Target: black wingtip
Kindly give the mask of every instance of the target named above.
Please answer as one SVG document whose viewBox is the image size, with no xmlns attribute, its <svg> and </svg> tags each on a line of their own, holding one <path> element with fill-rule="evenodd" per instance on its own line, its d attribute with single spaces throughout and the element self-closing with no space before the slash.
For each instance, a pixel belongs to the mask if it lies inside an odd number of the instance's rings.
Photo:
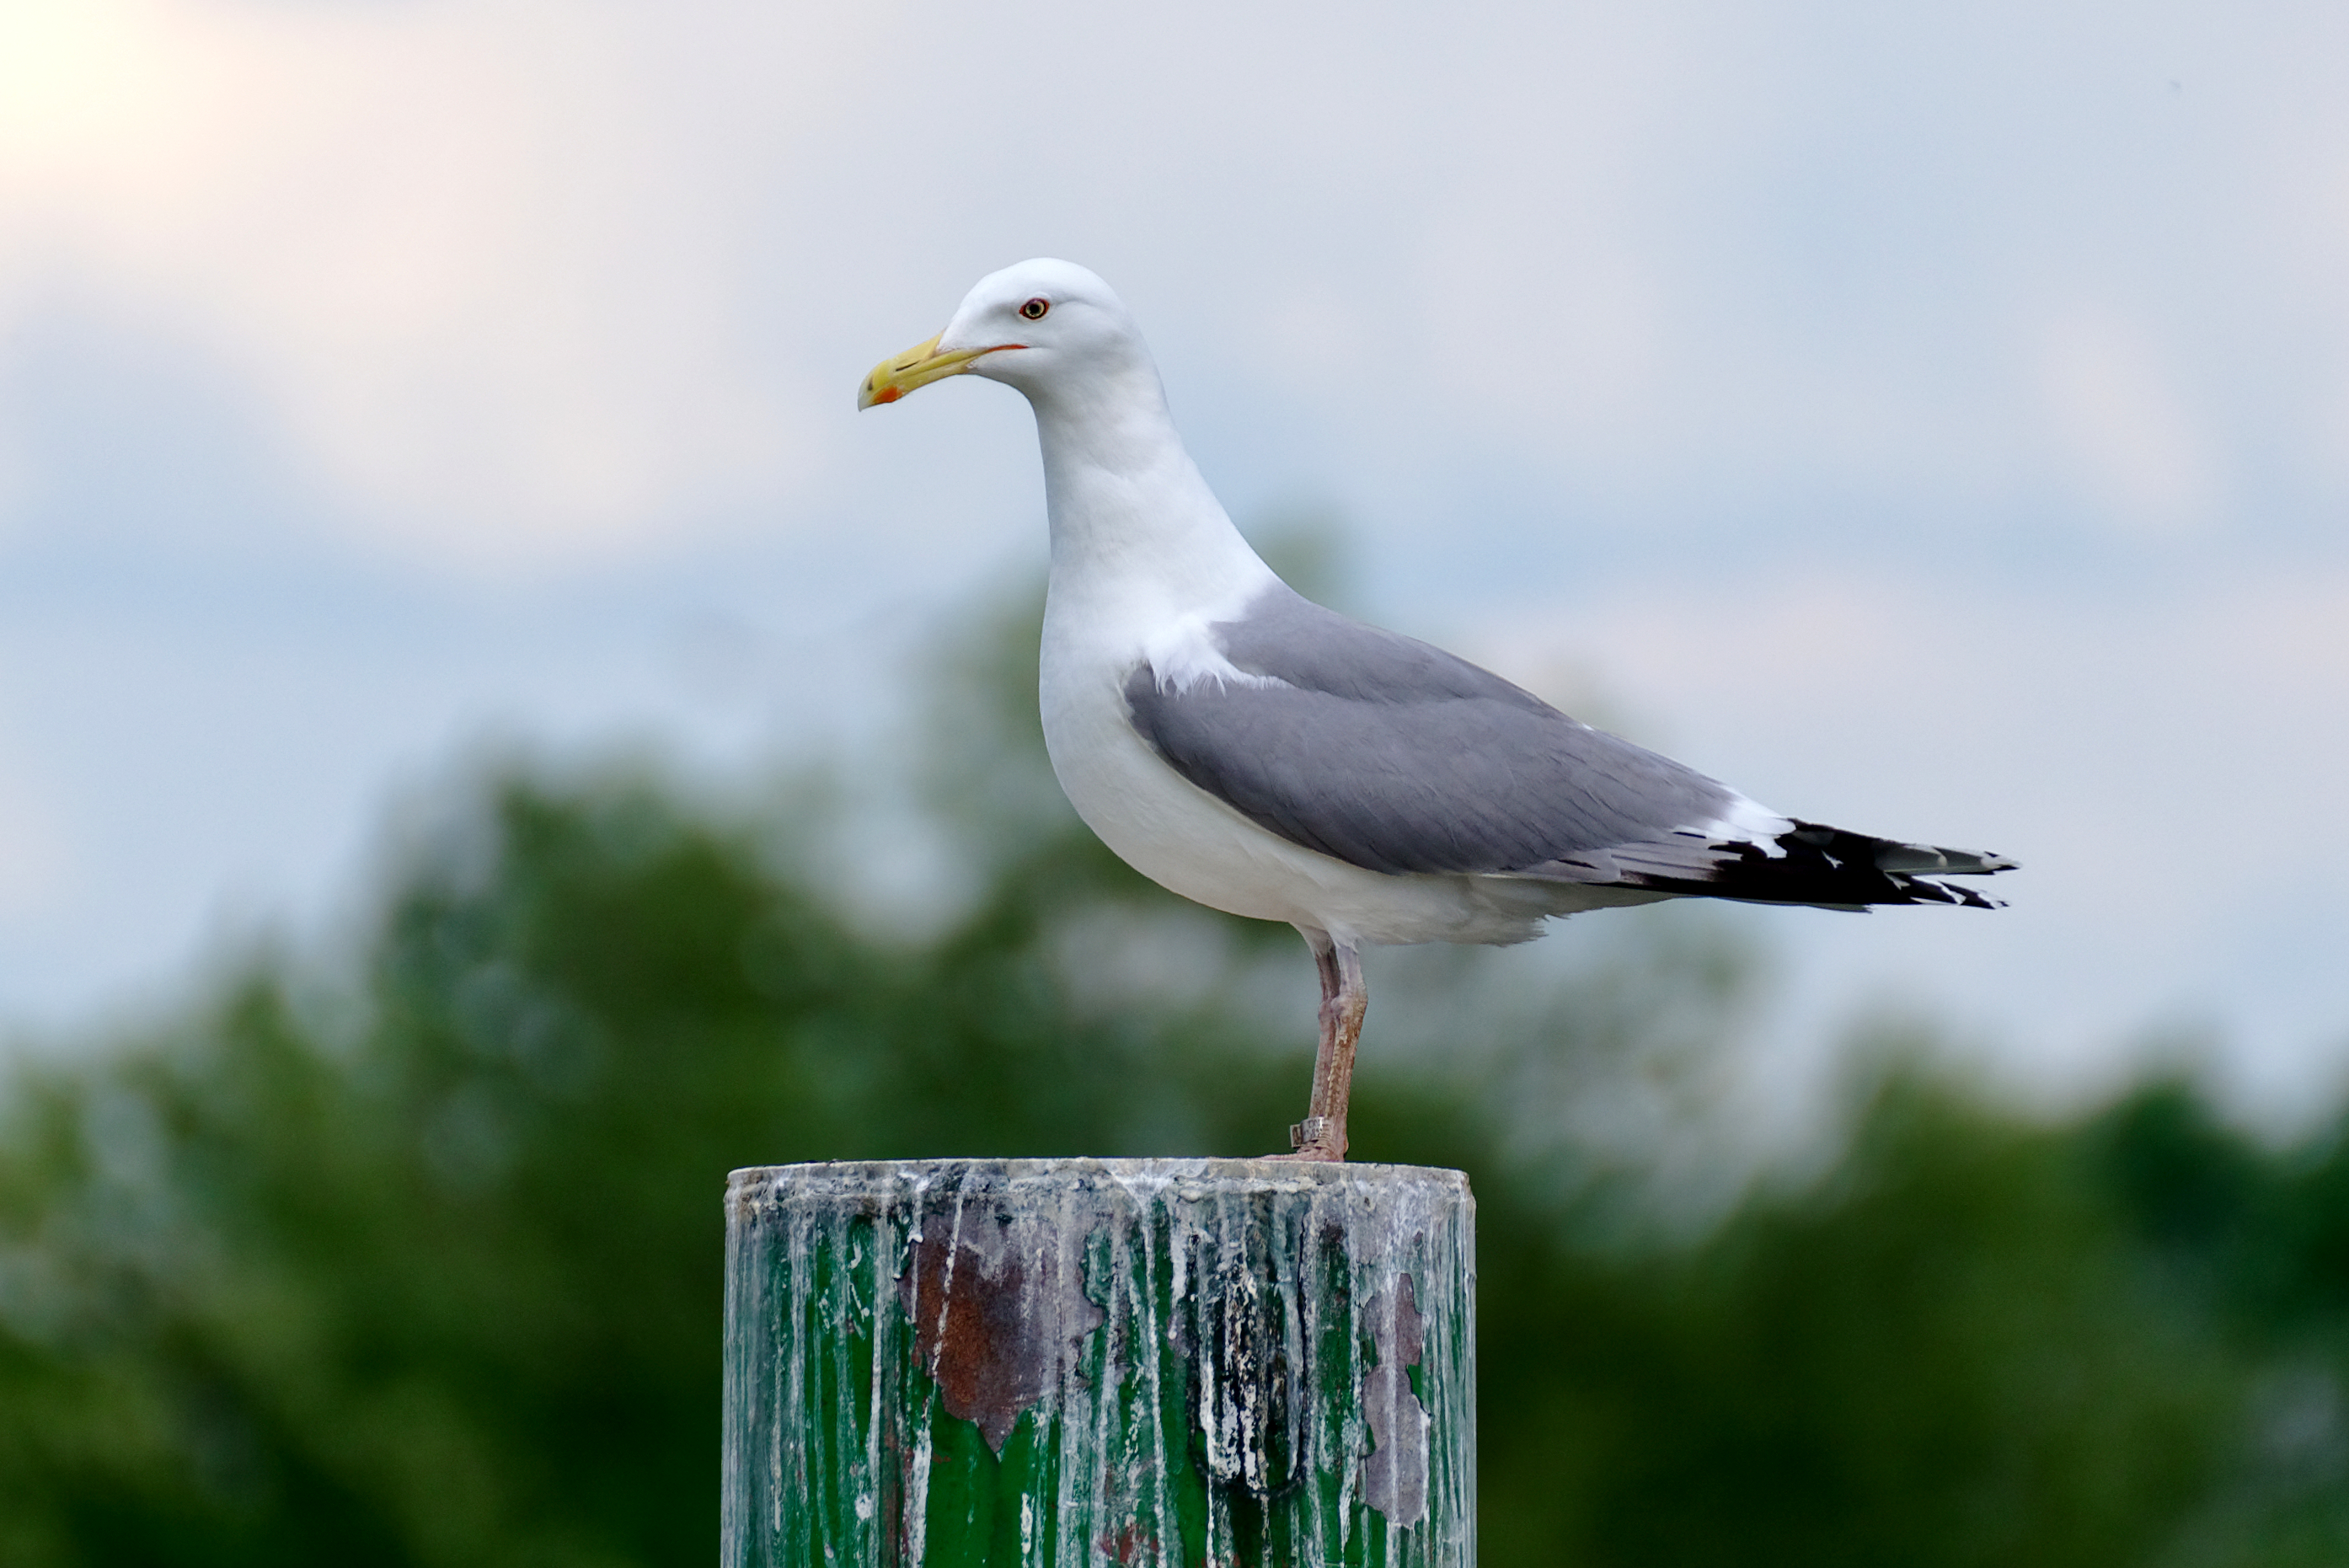
<svg viewBox="0 0 2349 1568">
<path fill-rule="evenodd" d="M 1899 842 L 1813 823 L 1798 822 L 1768 843 L 1726 841 L 1712 846 L 1716 856 L 1705 872 L 1692 876 L 1660 875 L 1626 877 L 1625 881 L 1654 889 L 1742 901 L 1841 909 L 1930 904 L 1991 909 L 2006 907 L 2002 900 L 1939 877 L 1991 875 L 2017 867 L 2006 857 Z"/>
</svg>

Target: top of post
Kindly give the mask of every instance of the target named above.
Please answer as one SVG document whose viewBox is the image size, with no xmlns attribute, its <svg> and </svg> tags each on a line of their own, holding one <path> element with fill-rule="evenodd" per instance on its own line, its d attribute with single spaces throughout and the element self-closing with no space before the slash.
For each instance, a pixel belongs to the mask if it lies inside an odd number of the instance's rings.
<svg viewBox="0 0 2349 1568">
<path fill-rule="evenodd" d="M 1239 1158 L 1106 1158 L 1074 1157 L 1041 1158 L 949 1158 L 833 1162 L 743 1168 L 729 1173 L 728 1212 L 738 1216 L 778 1202 L 864 1199 L 891 1194 L 914 1196 L 933 1189 L 985 1189 L 1010 1193 L 1027 1190 L 1123 1189 L 1137 1200 L 1203 1199 L 1219 1192 L 1332 1196 L 1353 1191 L 1369 1202 L 1390 1201 L 1407 1194 L 1440 1202 L 1470 1199 L 1468 1179 L 1459 1170 L 1413 1166 Z"/>
</svg>

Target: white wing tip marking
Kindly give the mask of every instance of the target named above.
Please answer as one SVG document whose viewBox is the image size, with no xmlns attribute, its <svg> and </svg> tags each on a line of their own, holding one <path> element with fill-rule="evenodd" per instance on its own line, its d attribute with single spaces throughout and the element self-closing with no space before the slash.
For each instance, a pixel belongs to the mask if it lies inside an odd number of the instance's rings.
<svg viewBox="0 0 2349 1568">
<path fill-rule="evenodd" d="M 1716 842 L 1751 844 L 1767 858 L 1781 858 L 1788 852 L 1778 841 L 1781 836 L 1795 829 L 1795 822 L 1741 794 L 1733 796 L 1728 806 L 1713 820 L 1676 830 Z"/>
</svg>

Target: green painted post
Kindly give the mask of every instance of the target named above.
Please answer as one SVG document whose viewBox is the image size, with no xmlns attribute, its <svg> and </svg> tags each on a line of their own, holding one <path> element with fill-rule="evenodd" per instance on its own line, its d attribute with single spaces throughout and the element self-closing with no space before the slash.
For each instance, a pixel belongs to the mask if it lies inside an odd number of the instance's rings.
<svg viewBox="0 0 2349 1568">
<path fill-rule="evenodd" d="M 1473 1199 L 1460 1173 L 1413 1168 L 1252 1161 L 1057 1159 L 819 1165 L 738 1170 L 729 1183 L 722 1553 L 725 1568 L 1467 1568 L 1475 1560 Z"/>
</svg>

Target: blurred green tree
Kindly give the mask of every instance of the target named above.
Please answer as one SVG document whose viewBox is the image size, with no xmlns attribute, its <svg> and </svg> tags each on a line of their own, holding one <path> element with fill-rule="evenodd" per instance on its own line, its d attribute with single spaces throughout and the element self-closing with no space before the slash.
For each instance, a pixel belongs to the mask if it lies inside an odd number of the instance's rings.
<svg viewBox="0 0 2349 1568">
<path fill-rule="evenodd" d="M 1310 987 L 1294 934 L 1212 917 L 1138 882 L 1059 805 L 1033 732 L 1033 604 L 964 644 L 941 678 L 925 768 L 957 895 L 939 931 L 891 937 L 850 898 L 838 791 L 800 786 L 765 812 L 719 811 L 644 767 L 492 770 L 401 857 L 353 977 L 311 954 L 260 955 L 164 1024 L 15 1072 L 0 1103 L 0 1562 L 14 1567 L 315 1563 L 576 1568 L 705 1562 L 715 1534 L 721 1178 L 735 1165 L 890 1155 L 1260 1152 L 1294 1116 L 1308 1068 Z M 1365 1061 L 1355 1124 L 1368 1152 L 1470 1169 L 1480 1195 L 1483 1516 L 1487 1561 L 1517 1564 L 2278 1564 L 2342 1561 L 2349 1468 L 2340 1394 L 2349 1329 L 2349 1158 L 2335 1133 L 2277 1152 L 2229 1130 L 2187 1089 L 2157 1084 L 2094 1117 L 2043 1126 L 1895 1064 L 1854 1102 L 1844 1152 L 1813 1180 L 1763 1183 L 1703 1227 L 1671 1221 L 1640 1189 L 1620 1138 L 1543 1135 L 1720 1036 L 1736 1006 L 1738 963 L 1721 950 L 1644 935 L 1611 973 L 1554 983 L 1501 982 L 1484 954 L 1423 962 L 1394 1035 Z"/>
</svg>

